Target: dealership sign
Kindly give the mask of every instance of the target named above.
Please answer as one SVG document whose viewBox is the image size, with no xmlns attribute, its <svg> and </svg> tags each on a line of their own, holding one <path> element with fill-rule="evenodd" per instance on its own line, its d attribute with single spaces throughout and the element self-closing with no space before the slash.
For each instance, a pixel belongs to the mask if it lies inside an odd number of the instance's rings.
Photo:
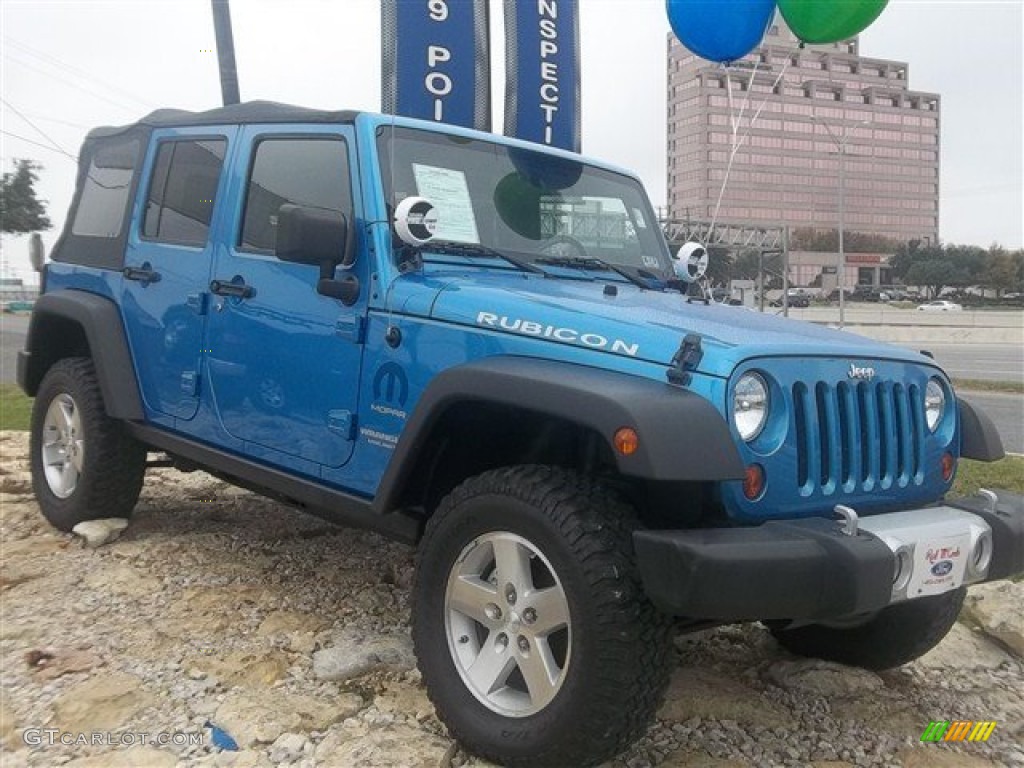
<svg viewBox="0 0 1024 768">
<path fill-rule="evenodd" d="M 489 21 L 487 0 L 382 0 L 382 108 L 384 112 L 490 131 L 490 107 Z M 507 135 L 576 152 L 580 152 L 580 74 L 577 0 L 504 0 L 506 81 L 504 127 Z"/>
<path fill-rule="evenodd" d="M 487 0 L 382 0 L 382 108 L 384 112 L 490 131 L 490 79 Z"/>
</svg>

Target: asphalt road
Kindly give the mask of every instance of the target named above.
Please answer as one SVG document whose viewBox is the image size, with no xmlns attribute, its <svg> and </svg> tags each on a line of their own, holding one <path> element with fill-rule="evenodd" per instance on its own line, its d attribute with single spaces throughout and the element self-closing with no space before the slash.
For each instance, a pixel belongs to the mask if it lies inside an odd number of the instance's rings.
<svg viewBox="0 0 1024 768">
<path fill-rule="evenodd" d="M 927 345 L 937 360 L 952 377 L 1009 381 L 1024 381 L 1024 348 L 1012 345 L 932 345 Z M 995 393 L 967 393 L 967 398 L 984 410 L 996 424 L 1008 452 L 1024 453 L 1024 396 Z M 17 351 L 23 347 L 28 325 L 28 316 L 2 314 L 0 321 L 0 382 L 9 383 L 15 380 Z"/>
<path fill-rule="evenodd" d="M 925 349 L 933 354 L 935 358 L 951 378 L 999 381 L 1024 382 L 1024 346 L 1008 344 L 993 345 L 977 344 L 951 344 L 945 345 L 929 343 L 918 345 L 903 344 L 906 348 L 917 350 Z"/>
<path fill-rule="evenodd" d="M 29 318 L 28 314 L 20 315 L 0 313 L 0 383 L 11 383 L 15 382 L 17 352 L 23 348 L 28 328 Z"/>
<path fill-rule="evenodd" d="M 993 420 L 1003 442 L 1004 450 L 1009 453 L 1024 454 L 1024 396 L 1020 395 L 986 392 L 959 392 L 960 396 L 982 410 Z"/>
</svg>

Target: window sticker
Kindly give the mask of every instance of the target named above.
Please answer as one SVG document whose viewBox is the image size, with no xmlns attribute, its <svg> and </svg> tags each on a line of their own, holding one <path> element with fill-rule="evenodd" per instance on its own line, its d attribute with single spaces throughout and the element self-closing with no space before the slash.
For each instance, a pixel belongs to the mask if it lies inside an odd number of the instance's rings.
<svg viewBox="0 0 1024 768">
<path fill-rule="evenodd" d="M 435 235 L 435 239 L 469 243 L 479 243 L 479 236 L 465 174 L 461 171 L 413 163 L 413 169 L 417 186 L 418 194 L 429 199 L 435 206 L 438 212 L 438 223 Z"/>
</svg>

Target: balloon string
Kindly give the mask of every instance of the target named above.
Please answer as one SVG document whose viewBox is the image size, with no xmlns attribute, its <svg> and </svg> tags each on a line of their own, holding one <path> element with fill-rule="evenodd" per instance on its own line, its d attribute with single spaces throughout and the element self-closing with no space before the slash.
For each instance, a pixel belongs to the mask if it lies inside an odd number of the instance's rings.
<svg viewBox="0 0 1024 768">
<path fill-rule="evenodd" d="M 737 136 L 746 104 L 749 100 L 759 62 L 755 66 L 749 81 L 746 99 L 737 117 L 734 108 L 730 71 L 726 68 L 726 76 L 727 96 L 732 132 L 732 145 L 727 165 L 711 220 L 708 232 L 706 247 L 712 238 L 723 198 L 737 153 L 749 138 L 751 130 L 767 103 L 768 95 L 763 99 L 753 115 L 749 120 L 746 132 L 741 136 Z M 795 45 L 786 56 L 786 62 L 779 73 L 772 86 L 771 91 L 773 92 L 784 76 L 791 62 L 791 55 L 800 45 Z"/>
</svg>

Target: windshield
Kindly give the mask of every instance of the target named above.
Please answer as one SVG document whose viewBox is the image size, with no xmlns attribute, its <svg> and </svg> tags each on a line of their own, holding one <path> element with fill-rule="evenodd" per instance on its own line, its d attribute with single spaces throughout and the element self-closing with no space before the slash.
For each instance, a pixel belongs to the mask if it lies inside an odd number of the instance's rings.
<svg viewBox="0 0 1024 768">
<path fill-rule="evenodd" d="M 531 262 L 600 267 L 600 262 L 663 276 L 672 275 L 669 254 L 662 234 L 641 185 L 632 178 L 566 158 L 486 141 L 403 127 L 380 126 L 377 141 L 386 198 L 391 210 L 405 197 L 422 196 L 431 200 L 439 216 L 434 240 L 466 244 L 509 253 Z"/>
</svg>

